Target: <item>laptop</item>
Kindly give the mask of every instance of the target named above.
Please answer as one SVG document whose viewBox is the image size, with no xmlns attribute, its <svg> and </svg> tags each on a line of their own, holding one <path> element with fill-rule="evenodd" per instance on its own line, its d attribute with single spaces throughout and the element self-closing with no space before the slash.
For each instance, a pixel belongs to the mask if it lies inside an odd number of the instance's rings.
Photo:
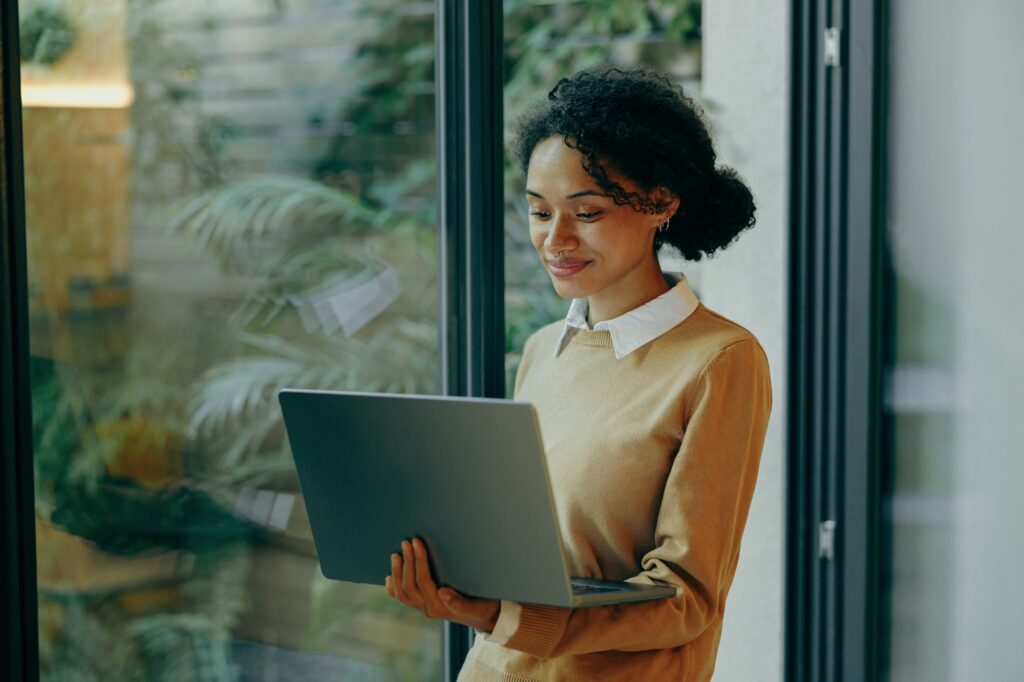
<svg viewBox="0 0 1024 682">
<path fill-rule="evenodd" d="M 402 540 L 421 537 L 428 548 L 434 580 L 468 596 L 569 607 L 578 607 L 665 598 L 675 594 L 675 586 L 609 581 L 569 576 L 535 408 L 530 402 L 483 398 L 283 389 L 278 394 L 322 573 L 329 579 L 381 585 L 390 571 L 390 553 L 398 551 Z"/>
</svg>

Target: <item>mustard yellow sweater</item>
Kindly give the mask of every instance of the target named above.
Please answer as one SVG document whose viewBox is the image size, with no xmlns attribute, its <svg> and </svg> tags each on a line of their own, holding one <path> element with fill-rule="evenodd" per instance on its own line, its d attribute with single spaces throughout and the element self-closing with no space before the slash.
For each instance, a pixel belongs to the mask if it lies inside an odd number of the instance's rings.
<svg viewBox="0 0 1024 682">
<path fill-rule="evenodd" d="M 561 319 L 538 330 L 526 342 L 513 396 L 536 404 L 571 575 L 676 585 L 677 597 L 649 602 L 573 609 L 523 603 L 518 628 L 503 645 L 477 637 L 459 677 L 460 682 L 521 682 L 531 680 L 671 680 L 685 682 L 710 680 L 714 668 L 728 590 L 733 579 L 771 407 L 770 373 L 763 348 L 749 331 L 700 304 L 681 324 L 617 361 L 608 331 L 578 330 L 556 359 L 552 353 L 564 323 Z"/>
</svg>

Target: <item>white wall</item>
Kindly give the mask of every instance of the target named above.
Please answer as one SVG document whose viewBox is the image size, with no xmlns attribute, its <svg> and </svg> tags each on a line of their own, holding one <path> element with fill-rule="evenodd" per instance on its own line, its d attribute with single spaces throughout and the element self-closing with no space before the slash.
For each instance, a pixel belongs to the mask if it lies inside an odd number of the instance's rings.
<svg viewBox="0 0 1024 682">
<path fill-rule="evenodd" d="M 783 621 L 786 380 L 786 344 L 788 241 L 788 184 L 790 3 L 783 0 L 706 0 L 703 13 L 702 97 L 715 105 L 710 115 L 720 163 L 734 167 L 752 189 L 758 209 L 756 225 L 727 249 L 706 262 L 685 266 L 684 270 L 707 306 L 751 329 L 768 353 L 773 383 L 773 411 L 736 576 L 729 598 L 715 676 L 716 682 L 749 681 L 769 682 L 782 679 Z"/>
</svg>

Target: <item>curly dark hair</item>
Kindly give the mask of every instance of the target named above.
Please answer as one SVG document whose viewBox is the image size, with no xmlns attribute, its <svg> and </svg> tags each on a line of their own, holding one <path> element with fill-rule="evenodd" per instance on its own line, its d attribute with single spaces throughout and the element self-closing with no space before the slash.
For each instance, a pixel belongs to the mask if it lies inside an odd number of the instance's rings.
<svg viewBox="0 0 1024 682">
<path fill-rule="evenodd" d="M 525 174 L 534 148 L 547 137 L 561 136 L 567 145 L 583 154 L 583 168 L 616 204 L 626 204 L 643 213 L 657 213 L 665 208 L 642 192 L 630 192 L 609 178 L 606 166 L 614 168 L 648 193 L 662 185 L 680 197 L 680 205 L 666 230 L 655 232 L 655 252 L 666 242 L 678 249 L 686 259 L 696 261 L 728 245 L 755 222 L 755 205 L 750 191 L 733 169 L 715 166 L 716 156 L 701 110 L 678 86 L 661 74 L 645 69 L 627 70 L 611 68 L 582 70 L 571 77 L 560 79 L 543 102 L 516 120 L 511 132 L 511 153 Z"/>
</svg>

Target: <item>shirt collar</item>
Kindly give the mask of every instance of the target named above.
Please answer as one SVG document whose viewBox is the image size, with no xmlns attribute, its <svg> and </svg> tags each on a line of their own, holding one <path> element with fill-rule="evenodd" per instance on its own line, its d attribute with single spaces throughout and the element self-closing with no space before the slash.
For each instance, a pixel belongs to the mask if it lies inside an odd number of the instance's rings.
<svg viewBox="0 0 1024 682">
<path fill-rule="evenodd" d="M 669 290 L 644 304 L 613 319 L 597 323 L 592 331 L 609 331 L 616 358 L 620 359 L 678 325 L 696 310 L 699 302 L 683 273 L 665 272 L 665 277 L 675 283 Z M 554 357 L 558 355 L 578 329 L 590 330 L 587 320 L 589 309 L 589 298 L 578 298 L 572 300 L 561 335 L 554 350 Z"/>
</svg>

